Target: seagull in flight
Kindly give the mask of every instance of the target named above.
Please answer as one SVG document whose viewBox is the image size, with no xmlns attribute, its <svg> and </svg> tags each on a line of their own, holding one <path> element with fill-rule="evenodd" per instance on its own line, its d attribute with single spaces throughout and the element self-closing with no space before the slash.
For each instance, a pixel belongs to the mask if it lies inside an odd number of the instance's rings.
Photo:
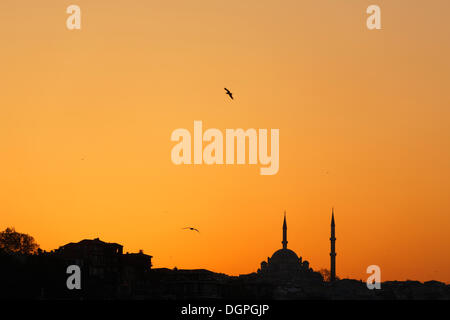
<svg viewBox="0 0 450 320">
<path fill-rule="evenodd" d="M 230 96 L 231 99 L 234 99 L 232 93 L 226 88 L 224 88 L 226 92 L 226 94 Z"/>
<path fill-rule="evenodd" d="M 192 227 L 186 227 L 182 229 L 188 229 L 192 231 L 197 231 L 199 233 L 201 232 L 197 229 Z"/>
</svg>

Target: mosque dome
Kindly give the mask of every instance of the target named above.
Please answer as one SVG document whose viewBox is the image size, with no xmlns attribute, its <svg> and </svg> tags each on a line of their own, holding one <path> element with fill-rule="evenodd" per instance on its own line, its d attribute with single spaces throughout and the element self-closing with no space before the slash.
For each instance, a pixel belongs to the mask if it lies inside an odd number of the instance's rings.
<svg viewBox="0 0 450 320">
<path fill-rule="evenodd" d="M 291 263 L 298 263 L 299 259 L 299 258 L 295 252 L 289 249 L 283 249 L 285 248 L 277 250 L 272 256 L 271 259 L 272 262 Z"/>
<path fill-rule="evenodd" d="M 268 261 L 267 270 L 272 273 L 276 273 L 280 275 L 283 274 L 287 276 L 293 275 L 297 272 L 302 269 L 302 264 L 301 260 L 294 251 L 284 248 L 276 251 Z"/>
</svg>

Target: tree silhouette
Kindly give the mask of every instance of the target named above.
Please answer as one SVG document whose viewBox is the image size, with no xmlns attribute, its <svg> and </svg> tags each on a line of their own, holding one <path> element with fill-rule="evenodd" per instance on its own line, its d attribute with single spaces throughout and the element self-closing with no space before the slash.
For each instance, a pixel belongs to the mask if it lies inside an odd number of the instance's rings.
<svg viewBox="0 0 450 320">
<path fill-rule="evenodd" d="M 318 271 L 322 276 L 324 281 L 326 282 L 330 282 L 331 278 L 331 274 L 330 270 L 326 269 L 321 269 Z M 336 280 L 340 280 L 340 278 L 336 276 Z"/>
<path fill-rule="evenodd" d="M 0 250 L 7 253 L 28 254 L 32 254 L 36 253 L 39 248 L 39 245 L 35 241 L 33 237 L 27 234 L 16 232 L 14 228 L 8 228 L 1 232 L 0 233 Z"/>
<path fill-rule="evenodd" d="M 322 275 L 323 279 L 325 282 L 329 282 L 330 280 L 330 271 L 327 269 L 320 269 L 318 272 Z"/>
</svg>

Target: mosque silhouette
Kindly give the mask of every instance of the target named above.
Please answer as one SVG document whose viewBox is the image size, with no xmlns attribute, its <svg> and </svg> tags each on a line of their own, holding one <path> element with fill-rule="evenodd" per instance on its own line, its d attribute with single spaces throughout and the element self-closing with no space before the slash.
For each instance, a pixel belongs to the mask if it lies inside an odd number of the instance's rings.
<svg viewBox="0 0 450 320">
<path fill-rule="evenodd" d="M 261 262 L 261 266 L 257 273 L 264 277 L 282 280 L 296 280 L 298 281 L 312 279 L 318 279 L 322 276 L 319 275 L 310 268 L 309 262 L 300 257 L 293 251 L 287 248 L 288 243 L 287 238 L 287 230 L 286 211 L 284 215 L 283 225 L 282 248 L 278 250 L 270 257 L 265 261 Z M 336 255 L 335 248 L 335 232 L 334 209 L 332 210 L 331 231 L 331 235 L 330 239 L 331 243 L 330 262 L 330 280 L 335 281 L 336 277 L 335 259 Z"/>
</svg>

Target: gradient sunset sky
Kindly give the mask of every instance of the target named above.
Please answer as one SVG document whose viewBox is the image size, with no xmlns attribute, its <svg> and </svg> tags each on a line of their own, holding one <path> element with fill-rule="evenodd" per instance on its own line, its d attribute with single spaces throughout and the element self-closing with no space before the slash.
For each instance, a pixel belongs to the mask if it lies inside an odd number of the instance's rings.
<svg viewBox="0 0 450 320">
<path fill-rule="evenodd" d="M 329 267 L 331 207 L 335 208 L 336 228 L 337 276 L 365 279 L 367 265 L 380 265 L 382 280 L 438 280 L 450 282 L 450 4 L 448 0 L 345 1 L 325 0 L 228 0 L 115 1 L 61 0 L 1 0 L 0 5 L 0 147 L 0 230 L 9 227 L 33 235 L 43 249 L 49 250 L 90 237 L 124 245 L 124 251 L 135 252 L 141 249 L 153 256 L 154 267 L 202 268 L 234 275 L 256 271 L 260 263 L 281 247 L 283 210 L 287 210 L 288 246 L 317 270 Z M 275 176 L 260 176 L 259 165 L 176 166 L 172 163 L 170 134 L 179 127 L 193 131 L 193 120 L 203 120 L 203 128 L 275 128 L 280 130 L 280 170 Z M 82 7 L 82 30 L 66 30 L 66 9 L 72 3 Z M 382 30 L 369 31 L 366 27 L 366 8 L 373 3 L 381 7 Z M 232 102 L 222 88 L 228 87 L 236 97 Z M 196 226 L 202 233 L 181 230 L 186 226 Z"/>
</svg>

